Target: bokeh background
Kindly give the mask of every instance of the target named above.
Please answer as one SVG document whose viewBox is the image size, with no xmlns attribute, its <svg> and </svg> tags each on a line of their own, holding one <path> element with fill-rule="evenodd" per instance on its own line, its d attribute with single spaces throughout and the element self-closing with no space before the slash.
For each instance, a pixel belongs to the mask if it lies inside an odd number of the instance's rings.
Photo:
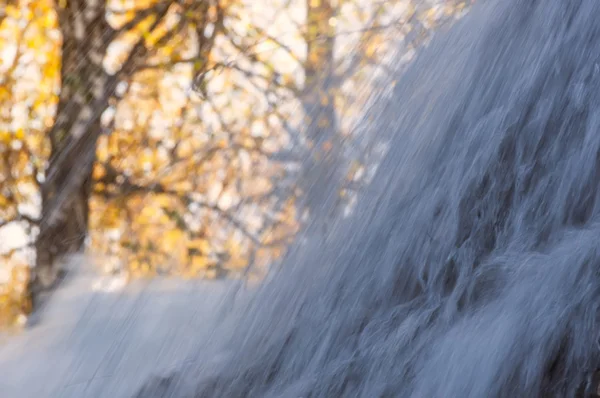
<svg viewBox="0 0 600 398">
<path fill-rule="evenodd" d="M 390 63 L 392 51 L 403 51 L 403 64 L 409 62 L 418 47 L 426 44 L 432 30 L 461 15 L 469 4 L 460 1 L 374 0 L 4 0 L 0 7 L 0 324 L 10 324 L 33 309 L 35 292 L 52 287 L 60 276 L 61 264 L 72 253 L 84 251 L 96 258 L 102 272 L 121 273 L 130 278 L 167 276 L 260 280 L 283 253 L 323 198 L 336 197 L 335 212 L 348 214 L 358 192 L 372 174 L 385 147 L 384 137 L 368 136 L 352 127 L 364 114 L 379 77 L 404 66 Z M 341 173 L 341 178 L 331 179 L 331 169 Z"/>
</svg>

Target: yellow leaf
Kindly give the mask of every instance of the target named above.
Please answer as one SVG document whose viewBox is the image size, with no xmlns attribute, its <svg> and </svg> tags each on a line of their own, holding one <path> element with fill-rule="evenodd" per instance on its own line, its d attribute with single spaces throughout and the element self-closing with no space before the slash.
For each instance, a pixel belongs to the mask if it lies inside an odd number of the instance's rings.
<svg viewBox="0 0 600 398">
<path fill-rule="evenodd" d="M 175 192 L 182 193 L 188 192 L 192 190 L 193 186 L 191 182 L 187 180 L 183 180 L 185 181 L 181 181 L 174 183 L 173 183 L 172 187 Z"/>
<path fill-rule="evenodd" d="M 131 270 L 135 271 L 139 269 L 140 267 L 139 261 L 136 259 L 134 259 L 130 261 L 129 266 Z"/>
<path fill-rule="evenodd" d="M 55 13 L 53 12 L 46 12 L 42 23 L 45 28 L 50 29 L 55 28 L 57 25 L 57 18 Z"/>
<path fill-rule="evenodd" d="M 102 178 L 106 175 L 106 171 L 103 165 L 99 164 L 95 164 L 93 170 L 93 179 L 97 180 Z"/>
<path fill-rule="evenodd" d="M 198 270 L 204 269 L 211 265 L 212 261 L 207 257 L 203 256 L 193 256 L 192 258 L 191 265 L 193 269 L 197 271 Z"/>
<path fill-rule="evenodd" d="M 165 235 L 164 233 L 163 242 L 164 248 L 169 251 L 172 251 L 176 249 L 178 245 L 180 245 L 184 238 L 184 235 L 182 231 L 178 229 L 170 229 Z"/>
<path fill-rule="evenodd" d="M 209 253 L 211 249 L 211 245 L 208 240 L 204 239 L 194 239 L 196 240 L 189 241 L 187 245 L 189 249 L 195 249 L 199 251 L 204 254 L 205 254 Z"/>
<path fill-rule="evenodd" d="M 377 46 L 374 44 L 368 45 L 365 51 L 365 55 L 370 58 L 374 56 L 377 50 Z"/>
<path fill-rule="evenodd" d="M 19 19 L 21 15 L 20 11 L 18 8 L 11 4 L 12 5 L 8 5 L 5 10 L 5 14 L 9 17 L 15 19 Z"/>
<path fill-rule="evenodd" d="M 217 147 L 222 148 L 226 148 L 228 143 L 226 139 L 222 139 L 217 142 Z"/>
<path fill-rule="evenodd" d="M 11 93 L 6 86 L 0 86 L 0 99 L 8 99 L 11 95 Z"/>
<path fill-rule="evenodd" d="M 14 138 L 18 140 L 24 140 L 22 139 L 26 136 L 25 135 L 23 128 L 19 128 L 15 131 Z"/>
<path fill-rule="evenodd" d="M 318 53 L 316 52 L 311 52 L 309 55 L 309 61 L 313 64 L 319 64 L 320 62 L 320 58 Z"/>
</svg>

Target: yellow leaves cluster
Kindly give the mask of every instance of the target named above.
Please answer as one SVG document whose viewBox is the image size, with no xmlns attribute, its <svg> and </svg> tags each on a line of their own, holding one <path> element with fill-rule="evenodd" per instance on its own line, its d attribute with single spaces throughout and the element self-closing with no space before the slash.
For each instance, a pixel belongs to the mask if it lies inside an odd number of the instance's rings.
<svg viewBox="0 0 600 398">
<path fill-rule="evenodd" d="M 3 195 L 0 195 L 0 210 L 4 210 L 5 209 L 9 206 L 11 205 L 11 201 Z"/>
<path fill-rule="evenodd" d="M 117 29 L 128 23 L 138 16 L 138 12 L 152 7 L 158 4 L 159 0 L 136 0 L 132 2 L 120 0 L 107 0 L 107 8 L 109 12 L 107 16 L 108 21 L 113 28 Z"/>
<path fill-rule="evenodd" d="M 23 15 L 23 11 L 19 8 L 18 4 L 8 4 L 5 9 L 4 11 L 6 16 L 11 19 L 16 20 L 21 19 Z M 25 10 L 26 14 L 28 10 Z"/>
<path fill-rule="evenodd" d="M 307 60 L 318 71 L 328 59 L 330 49 L 322 45 L 306 55 L 307 35 L 312 44 L 324 43 L 323 39 L 351 29 L 357 33 L 336 35 L 336 46 L 348 45 L 347 36 L 363 44 L 363 52 L 369 62 L 378 62 L 379 55 L 386 52 L 386 35 L 380 30 L 360 29 L 368 23 L 384 26 L 386 13 L 366 12 L 354 1 L 335 2 L 349 13 L 325 11 L 324 0 L 310 0 L 309 6 L 320 10 L 312 15 L 312 22 L 289 33 L 293 18 L 258 27 L 261 10 L 238 0 L 220 0 L 218 5 L 226 10 L 225 30 L 215 38 L 215 49 L 206 54 L 197 54 L 198 41 L 209 42 L 210 32 L 216 30 L 217 8 L 211 3 L 206 13 L 181 10 L 203 2 L 185 1 L 172 6 L 166 19 L 155 26 L 156 16 L 149 15 L 111 44 L 105 62 L 118 70 L 140 37 L 149 51 L 138 71 L 128 78 L 128 91 L 115 104 L 114 128 L 110 135 L 100 137 L 93 174 L 96 183 L 90 214 L 92 248 L 126 261 L 133 276 L 169 272 L 189 276 L 215 277 L 223 270 L 240 274 L 253 256 L 260 268 L 281 254 L 298 229 L 294 196 L 275 212 L 274 198 L 268 197 L 282 168 L 270 162 L 267 155 L 281 149 L 290 140 L 282 125 L 293 115 L 294 107 L 278 107 L 282 101 L 294 105 L 304 77 L 301 69 Z M 14 174 L 13 197 L 0 196 L 0 209 L 7 214 L 16 212 L 16 202 L 28 199 L 15 186 L 34 183 L 33 167 L 43 171 L 49 148 L 44 132 L 54 122 L 61 65 L 57 15 L 54 0 L 19 0 L 18 5 L 5 7 L 7 16 L 0 28 L 0 50 L 7 56 L 0 58 L 0 146 Z M 160 0 L 108 0 L 110 24 L 117 29 L 137 17 L 140 11 L 157 4 Z M 320 93 L 314 102 L 356 113 L 358 109 L 346 106 L 355 101 L 357 84 L 349 84 L 342 89 Z M 23 275 L 15 272 L 15 289 L 0 294 L 0 316 L 4 300 L 15 308 L 27 309 L 27 297 L 22 297 Z M 456 9 L 428 10 L 419 17 L 433 24 L 441 15 L 461 11 L 460 4 Z M 388 8 L 407 2 L 404 23 L 415 13 L 412 0 L 384 2 Z M 193 74 L 202 74 L 202 95 L 190 95 Z M 25 104 L 27 118 L 16 121 L 9 110 Z M 185 18 L 189 19 L 186 29 L 162 41 Z M 349 180 L 364 172 L 363 165 L 355 165 L 349 173 Z M 196 32 L 205 17 L 212 23 L 205 26 L 204 37 L 198 37 Z M 332 152 L 334 146 L 329 140 L 314 153 Z M 272 33 L 276 24 L 284 25 L 285 34 Z M 329 127 L 329 118 L 316 121 L 320 128 Z M 357 74 L 347 79 L 352 83 L 365 79 Z M 334 63 L 345 61 L 336 52 Z"/>
<path fill-rule="evenodd" d="M 235 270 L 243 270 L 248 264 L 248 252 L 247 248 L 243 247 L 241 243 L 232 236 L 230 236 L 225 243 L 225 249 L 229 256 L 229 267 Z"/>
<path fill-rule="evenodd" d="M 220 276 L 223 271 L 241 274 L 247 265 L 253 247 L 250 239 L 240 232 L 238 227 L 229 225 L 228 219 L 223 219 L 220 213 L 205 207 L 200 213 L 183 205 L 179 195 L 192 195 L 209 189 L 210 185 L 192 186 L 189 181 L 195 178 L 189 175 L 186 180 L 168 185 L 169 190 L 178 194 L 164 194 L 140 193 L 127 196 L 119 203 L 92 207 L 92 241 L 97 248 L 111 246 L 101 242 L 107 237 L 101 232 L 110 228 L 119 230 L 118 248 L 113 250 L 113 254 L 119 258 L 126 259 L 130 274 L 135 277 L 167 272 L 187 277 L 200 276 L 207 278 Z M 276 230 L 276 235 L 294 234 L 295 214 L 289 211 L 294 208 L 293 200 L 280 216 L 277 225 L 288 223 L 287 227 Z M 255 189 L 257 193 L 266 193 L 270 184 L 269 180 L 263 178 L 263 183 L 250 183 L 251 188 Z M 95 176 L 104 176 L 103 167 L 96 165 Z M 273 257 L 280 252 L 282 248 L 274 246 L 270 252 Z M 102 202 L 101 195 L 93 200 Z M 220 193 L 229 190 L 222 186 Z M 233 173 L 228 178 L 232 178 L 237 174 Z M 237 217 L 235 212 L 229 216 Z M 284 241 L 280 246 L 286 246 Z M 188 173 L 194 173 L 193 169 Z"/>
<path fill-rule="evenodd" d="M 233 39 L 220 37 L 216 41 L 219 50 L 206 54 L 196 54 L 193 50 L 198 41 L 193 30 L 187 29 L 164 44 L 159 41 L 181 21 L 177 18 L 189 18 L 199 25 L 201 15 L 176 15 L 178 10 L 172 9 L 168 18 L 151 31 L 155 16 L 146 17 L 130 32 L 117 39 L 118 43 L 130 46 L 112 46 L 107 57 L 119 65 L 127 56 L 132 44 L 142 37 L 150 51 L 147 64 L 154 66 L 130 75 L 129 90 L 116 106 L 114 132 L 100 138 L 93 178 L 98 181 L 91 211 L 92 242 L 95 246 L 128 261 L 133 275 L 152 274 L 173 263 L 173 271 L 186 275 L 216 276 L 221 268 L 237 272 L 246 267 L 257 238 L 270 247 L 259 250 L 263 259 L 280 255 L 288 238 L 296 232 L 296 217 L 293 199 L 273 217 L 273 200 L 256 199 L 268 195 L 281 168 L 271 163 L 265 155 L 281 148 L 288 140 L 280 122 L 290 114 L 275 108 L 282 95 L 283 88 L 274 88 L 277 84 L 292 89 L 298 80 L 296 71 L 305 43 L 291 43 L 290 50 L 281 48 L 280 37 L 270 37 L 262 30 L 253 27 L 254 18 L 228 15 L 227 26 L 244 24 L 248 34 Z M 33 94 L 16 96 L 14 87 L 0 88 L 0 104 L 8 106 L 24 99 L 37 111 L 32 113 L 42 127 L 32 129 L 29 123 L 21 125 L 21 129 L 0 132 L 0 142 L 27 141 L 29 136 L 43 137 L 43 130 L 51 125 L 56 104 L 57 80 L 60 72 L 59 41 L 40 32 L 51 33 L 56 27 L 56 15 L 51 0 L 41 0 L 11 11 L 11 18 L 29 18 L 34 26 L 23 37 L 20 48 L 32 52 L 43 77 Z M 112 26 L 121 26 L 136 17 L 139 10 L 155 5 L 157 0 L 127 2 L 110 0 L 109 8 L 119 11 L 110 16 Z M 206 80 L 206 98 L 191 98 L 192 71 L 198 72 L 212 65 L 229 65 L 234 59 L 236 65 L 216 67 Z M 324 93 L 319 99 L 323 106 L 334 104 L 345 94 L 341 92 Z M 27 143 L 42 161 L 48 156 L 42 138 L 33 143 Z M 236 217 L 245 200 L 251 201 L 258 215 Z M 365 52 L 374 56 L 382 41 L 381 37 L 372 36 Z M 28 160 L 18 153 L 14 167 L 25 169 Z M 210 5 L 207 18 L 214 23 L 216 19 L 216 8 Z M 321 62 L 325 54 L 316 52 L 310 54 L 315 64 Z M 239 1 L 219 2 L 220 6 L 235 5 L 245 13 Z M 327 15 L 322 15 L 329 30 L 336 26 Z M 152 192 L 157 186 L 172 193 L 167 195 Z M 182 59 L 195 57 L 195 61 L 180 66 Z M 127 192 L 134 185 L 148 192 Z M 319 7 L 323 2 L 312 0 L 312 7 Z M 330 142 L 322 148 L 325 152 L 332 150 Z M 275 219 L 273 226 L 266 222 L 267 217 Z M 196 209 L 189 201 L 201 204 Z"/>
<path fill-rule="evenodd" d="M 0 202 L 3 217 L 14 218 L 17 214 L 17 209 L 20 205 L 32 203 L 35 197 L 37 184 L 35 170 L 43 170 L 49 151 L 49 144 L 45 136 L 45 130 L 52 121 L 57 100 L 56 96 L 58 81 L 60 38 L 57 31 L 57 17 L 52 0 L 40 0 L 34 1 L 22 0 L 10 4 L 5 8 L 6 15 L 0 28 L 0 49 L 3 53 L 0 62 L 0 161 L 10 169 L 1 168 L 3 186 Z"/>
<path fill-rule="evenodd" d="M 0 131 L 0 143 L 7 145 L 11 143 L 13 135 L 8 131 Z"/>
<path fill-rule="evenodd" d="M 31 276 L 31 269 L 28 265 L 22 264 L 14 266 L 11 270 L 9 280 L 0 286 L 0 327 L 4 328 L 18 326 L 23 326 L 23 322 L 32 310 L 32 305 L 31 296 L 28 289 Z"/>
<path fill-rule="evenodd" d="M 167 195 L 136 195 L 118 202 L 105 204 L 97 197 L 93 200 L 99 204 L 92 209 L 92 240 L 94 248 L 104 248 L 111 247 L 110 254 L 126 260 L 129 273 L 134 277 L 149 276 L 161 273 L 177 274 L 188 277 L 201 275 L 206 276 L 209 267 L 214 265 L 214 248 L 207 238 L 193 238 L 184 225 L 178 225 L 178 217 L 183 217 L 181 208 L 173 198 Z M 119 231 L 119 237 L 111 244 L 104 233 L 109 228 Z"/>
</svg>

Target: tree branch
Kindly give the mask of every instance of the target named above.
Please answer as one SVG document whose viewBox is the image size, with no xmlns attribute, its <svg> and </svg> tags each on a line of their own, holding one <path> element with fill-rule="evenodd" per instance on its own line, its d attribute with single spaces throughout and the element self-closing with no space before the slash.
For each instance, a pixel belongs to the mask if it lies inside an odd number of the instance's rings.
<svg viewBox="0 0 600 398">
<path fill-rule="evenodd" d="M 260 245 L 261 243 L 259 239 L 248 231 L 244 226 L 242 222 L 226 211 L 215 205 L 193 199 L 190 195 L 180 192 L 173 191 L 165 188 L 162 184 L 157 183 L 146 186 L 136 184 L 126 179 L 122 184 L 117 184 L 120 192 L 116 193 L 112 193 L 104 191 L 100 192 L 96 191 L 95 194 L 99 195 L 106 199 L 112 199 L 123 196 L 141 193 L 148 194 L 163 194 L 176 197 L 180 200 L 187 206 L 194 204 L 202 208 L 213 211 L 221 217 L 229 222 L 238 230 L 251 240 L 255 244 Z M 100 182 L 109 183 L 104 181 Z"/>
<path fill-rule="evenodd" d="M 0 223 L 0 229 L 6 226 L 11 223 L 24 221 L 30 224 L 31 225 L 39 225 L 40 221 L 39 219 L 31 217 L 27 215 L 19 213 L 16 218 L 6 220 L 2 220 Z"/>
<path fill-rule="evenodd" d="M 145 19 L 153 15 L 157 15 L 157 20 L 161 20 L 163 18 L 159 15 L 164 15 L 171 6 L 176 1 L 170 0 L 158 3 L 150 7 L 143 9 L 138 10 L 134 10 L 135 16 L 130 20 L 121 26 L 111 32 L 106 38 L 111 43 L 117 36 L 134 28 L 141 22 Z M 128 10 L 123 12 L 119 12 L 109 11 L 115 14 L 125 13 L 131 10 Z"/>
</svg>

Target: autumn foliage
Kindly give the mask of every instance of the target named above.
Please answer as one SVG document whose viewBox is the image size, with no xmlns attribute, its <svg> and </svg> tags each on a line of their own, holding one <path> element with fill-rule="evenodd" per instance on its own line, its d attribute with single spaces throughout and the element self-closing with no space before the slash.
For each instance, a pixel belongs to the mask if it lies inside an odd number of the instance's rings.
<svg viewBox="0 0 600 398">
<path fill-rule="evenodd" d="M 299 171 L 303 158 L 323 159 L 344 153 L 340 136 L 351 143 L 356 135 L 351 126 L 365 101 L 355 89 L 369 80 L 391 49 L 386 37 L 400 34 L 411 52 L 426 35 L 410 35 L 418 26 L 424 32 L 437 20 L 460 11 L 464 5 L 442 3 L 420 8 L 404 0 L 383 2 L 316 0 L 282 1 L 207 0 L 201 1 L 109 0 L 94 8 L 84 0 L 10 0 L 0 7 L 0 252 L 1 265 L 0 318 L 6 324 L 31 310 L 30 282 L 48 275 L 50 285 L 55 272 L 38 272 L 40 267 L 57 268 L 62 256 L 81 248 L 103 257 L 106 272 L 125 272 L 132 277 L 161 274 L 209 278 L 265 275 L 268 264 L 281 255 L 298 230 L 302 211 L 298 199 L 309 191 Z M 337 156 L 352 181 L 365 173 L 366 159 Z M 318 114 L 306 127 L 307 115 Z"/>
</svg>

